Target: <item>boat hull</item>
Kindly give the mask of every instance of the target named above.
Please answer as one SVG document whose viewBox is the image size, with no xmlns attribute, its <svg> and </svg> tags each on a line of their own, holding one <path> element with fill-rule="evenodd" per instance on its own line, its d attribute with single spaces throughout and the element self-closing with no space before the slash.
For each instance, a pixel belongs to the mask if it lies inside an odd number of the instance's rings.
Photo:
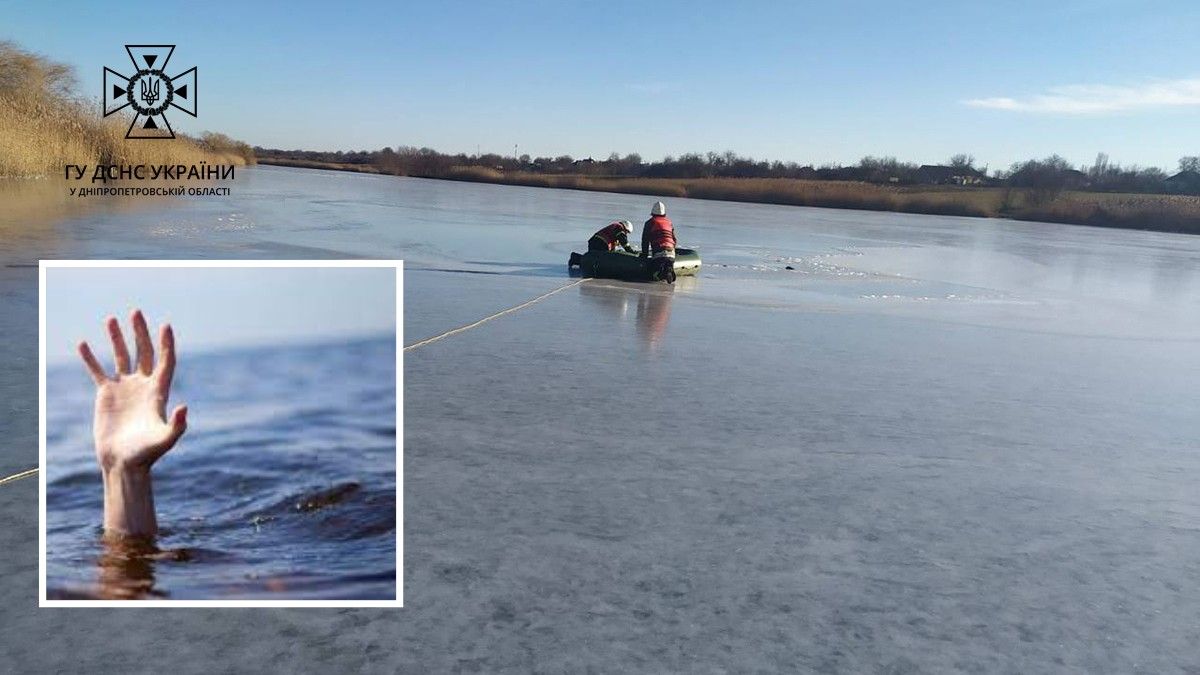
<svg viewBox="0 0 1200 675">
<path fill-rule="evenodd" d="M 620 279 L 630 281 L 652 281 L 652 276 L 646 259 L 635 253 L 620 251 L 590 251 L 578 256 L 580 270 L 584 276 Z M 702 263 L 699 253 L 692 249 L 676 249 L 676 257 L 674 261 L 674 269 L 676 276 L 694 276 L 699 273 Z M 576 254 L 572 254 L 572 260 L 576 260 Z"/>
</svg>

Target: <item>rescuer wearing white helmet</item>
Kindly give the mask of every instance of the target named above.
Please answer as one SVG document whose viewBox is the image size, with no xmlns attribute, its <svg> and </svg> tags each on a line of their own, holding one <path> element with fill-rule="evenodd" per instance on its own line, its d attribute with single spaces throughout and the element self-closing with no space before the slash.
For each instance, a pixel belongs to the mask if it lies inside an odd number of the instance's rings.
<svg viewBox="0 0 1200 675">
<path fill-rule="evenodd" d="M 676 239 L 672 223 L 666 216 L 666 206 L 661 200 L 653 204 L 650 217 L 643 226 L 641 256 L 650 258 L 650 269 L 654 278 L 672 282 L 674 278 L 674 266 Z"/>
<path fill-rule="evenodd" d="M 627 220 L 619 220 L 608 225 L 595 233 L 588 241 L 588 251 L 615 251 L 618 246 L 631 253 L 636 250 L 629 244 L 628 237 L 632 230 L 632 223 Z"/>
</svg>

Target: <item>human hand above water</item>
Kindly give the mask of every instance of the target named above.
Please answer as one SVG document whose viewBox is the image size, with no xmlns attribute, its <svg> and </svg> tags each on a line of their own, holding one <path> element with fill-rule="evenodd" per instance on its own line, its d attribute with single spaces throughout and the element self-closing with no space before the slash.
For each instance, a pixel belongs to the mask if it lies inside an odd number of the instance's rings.
<svg viewBox="0 0 1200 675">
<path fill-rule="evenodd" d="M 159 356 L 156 364 L 148 327 L 140 310 L 134 310 L 131 315 L 137 353 L 136 361 L 132 361 L 117 319 L 109 316 L 106 323 L 114 354 L 115 371 L 111 377 L 103 368 L 86 342 L 77 345 L 80 355 L 97 386 L 94 412 L 93 431 L 96 455 L 103 475 L 105 492 L 104 527 L 106 533 L 134 536 L 153 536 L 157 530 L 150 476 L 150 467 L 175 445 L 187 427 L 187 407 L 180 404 L 167 417 L 166 408 L 176 362 L 173 330 L 165 324 L 159 330 Z"/>
</svg>

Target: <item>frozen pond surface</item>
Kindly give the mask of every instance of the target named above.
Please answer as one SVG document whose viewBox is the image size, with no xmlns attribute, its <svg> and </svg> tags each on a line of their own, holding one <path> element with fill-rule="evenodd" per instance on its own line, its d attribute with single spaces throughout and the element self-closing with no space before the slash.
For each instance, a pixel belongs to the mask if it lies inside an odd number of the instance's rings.
<svg viewBox="0 0 1200 675">
<path fill-rule="evenodd" d="M 406 354 L 406 607 L 402 610 L 125 611 L 36 609 L 36 482 L 0 486 L 3 638 L 0 653 L 19 673 L 94 666 L 212 673 L 212 657 L 229 668 L 356 671 L 733 672 L 1178 672 L 1200 669 L 1200 447 L 1200 237 L 986 220 L 667 200 L 682 241 L 700 248 L 706 263 L 700 279 L 670 288 L 591 280 L 526 309 Z M 36 464 L 36 260 L 40 257 L 393 257 L 407 260 L 405 336 L 409 344 L 567 284 L 565 256 L 613 218 L 640 220 L 653 198 L 264 168 L 241 172 L 230 199 L 147 204 L 21 228 L 0 213 L 0 315 L 4 315 L 0 468 L 4 475 Z"/>
</svg>

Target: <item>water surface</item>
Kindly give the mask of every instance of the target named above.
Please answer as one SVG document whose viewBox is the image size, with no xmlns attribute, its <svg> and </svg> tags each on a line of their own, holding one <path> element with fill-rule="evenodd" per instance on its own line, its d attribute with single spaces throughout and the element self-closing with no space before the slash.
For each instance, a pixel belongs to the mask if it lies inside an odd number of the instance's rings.
<svg viewBox="0 0 1200 675">
<path fill-rule="evenodd" d="M 47 593 L 50 598 L 229 599 L 396 599 L 396 479 L 394 337 L 323 345 L 279 347 L 187 355 L 172 390 L 173 400 L 187 402 L 191 413 L 188 433 L 154 468 L 154 488 L 160 531 L 154 552 L 102 542 L 98 526 L 103 507 L 103 492 L 91 441 L 93 385 L 79 364 L 52 367 L 47 376 Z"/>
</svg>

